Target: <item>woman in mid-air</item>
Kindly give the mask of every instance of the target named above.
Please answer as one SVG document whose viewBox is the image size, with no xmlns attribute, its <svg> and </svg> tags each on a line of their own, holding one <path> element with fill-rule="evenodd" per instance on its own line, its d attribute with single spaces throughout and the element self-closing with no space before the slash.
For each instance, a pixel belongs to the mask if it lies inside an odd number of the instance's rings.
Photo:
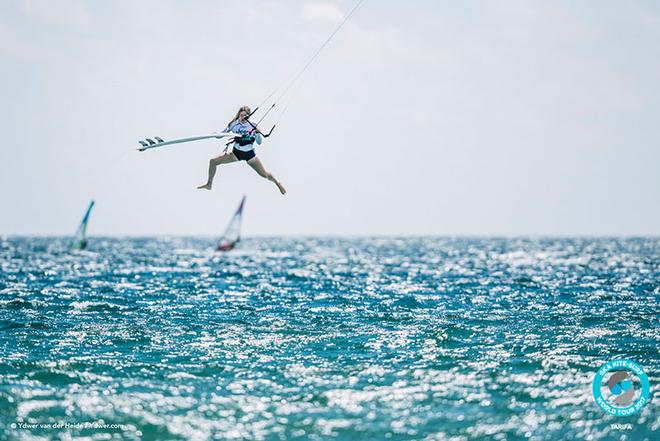
<svg viewBox="0 0 660 441">
<path fill-rule="evenodd" d="M 212 159 L 209 162 L 208 178 L 206 183 L 196 188 L 211 190 L 217 166 L 221 164 L 226 164 L 238 161 L 246 161 L 248 165 L 254 169 L 259 175 L 269 180 L 275 184 L 283 196 L 286 192 L 284 186 L 270 173 L 266 170 L 260 160 L 256 156 L 254 149 L 254 141 L 261 145 L 262 135 L 258 128 L 252 126 L 247 118 L 250 114 L 250 108 L 247 106 L 242 106 L 239 110 L 234 118 L 222 132 L 232 132 L 243 136 L 234 140 L 233 147 L 231 152 L 224 151 L 222 155 Z"/>
</svg>

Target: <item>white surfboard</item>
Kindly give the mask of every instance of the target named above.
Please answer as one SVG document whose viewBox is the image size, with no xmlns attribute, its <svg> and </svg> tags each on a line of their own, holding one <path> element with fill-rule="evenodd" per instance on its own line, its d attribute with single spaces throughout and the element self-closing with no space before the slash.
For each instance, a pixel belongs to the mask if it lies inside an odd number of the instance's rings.
<svg viewBox="0 0 660 441">
<path fill-rule="evenodd" d="M 137 151 L 144 151 L 150 149 L 176 144 L 196 141 L 208 139 L 220 139 L 227 138 L 240 137 L 241 135 L 231 132 L 224 132 L 220 133 L 216 133 L 205 135 L 196 136 L 163 141 L 161 142 L 155 141 L 152 139 L 153 145 L 146 140 L 140 141 L 141 146 Z"/>
</svg>

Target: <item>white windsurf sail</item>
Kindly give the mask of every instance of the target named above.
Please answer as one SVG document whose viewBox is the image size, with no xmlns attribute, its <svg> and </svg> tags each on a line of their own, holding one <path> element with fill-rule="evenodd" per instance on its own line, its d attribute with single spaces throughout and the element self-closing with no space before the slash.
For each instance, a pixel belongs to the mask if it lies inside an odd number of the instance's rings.
<svg viewBox="0 0 660 441">
<path fill-rule="evenodd" d="M 233 249 L 240 240 L 240 232 L 244 203 L 246 198 L 244 195 L 239 206 L 229 223 L 223 235 L 219 241 L 217 248 L 217 251 L 229 251 Z"/>
<path fill-rule="evenodd" d="M 154 137 L 154 139 L 149 138 L 139 141 L 141 147 L 138 148 L 138 151 L 144 151 L 150 149 L 171 145 L 175 144 L 191 142 L 214 138 L 217 139 L 241 137 L 241 135 L 230 132 L 220 132 L 222 133 L 217 133 L 181 138 L 165 141 L 158 137 Z"/>
<path fill-rule="evenodd" d="M 91 201 L 79 226 L 77 229 L 70 247 L 73 250 L 82 250 L 86 248 L 88 243 L 87 238 L 87 229 L 88 223 L 92 208 L 95 204 L 95 201 Z"/>
</svg>

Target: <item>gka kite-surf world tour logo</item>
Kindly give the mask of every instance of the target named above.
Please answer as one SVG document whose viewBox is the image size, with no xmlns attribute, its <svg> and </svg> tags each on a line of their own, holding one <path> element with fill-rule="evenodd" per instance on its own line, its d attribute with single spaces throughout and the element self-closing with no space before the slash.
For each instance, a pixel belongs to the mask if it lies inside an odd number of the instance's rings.
<svg viewBox="0 0 660 441">
<path fill-rule="evenodd" d="M 638 364 L 629 360 L 622 359 L 608 361 L 599 369 L 594 378 L 592 385 L 594 399 L 601 409 L 614 416 L 630 416 L 642 409 L 649 399 L 650 387 L 648 377 Z"/>
</svg>

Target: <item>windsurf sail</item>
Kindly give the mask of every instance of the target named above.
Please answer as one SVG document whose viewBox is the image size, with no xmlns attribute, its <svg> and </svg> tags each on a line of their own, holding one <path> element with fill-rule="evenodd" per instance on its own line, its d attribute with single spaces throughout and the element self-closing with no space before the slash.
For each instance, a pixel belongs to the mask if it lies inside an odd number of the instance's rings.
<svg viewBox="0 0 660 441">
<path fill-rule="evenodd" d="M 88 243 L 86 234 L 88 223 L 92 208 L 95 204 L 95 201 L 92 200 L 89 205 L 81 222 L 75 234 L 72 242 L 70 246 L 71 250 L 82 250 L 86 248 Z"/>
<path fill-rule="evenodd" d="M 148 138 L 139 141 L 140 146 L 137 151 L 143 151 L 151 149 L 175 144 L 184 143 L 214 138 L 217 139 L 240 137 L 242 135 L 230 132 L 220 132 L 222 133 L 217 133 L 181 138 L 166 141 L 158 137 L 154 137 L 154 139 Z"/>
<path fill-rule="evenodd" d="M 236 212 L 235 212 L 217 246 L 217 251 L 229 251 L 235 248 L 236 244 L 240 241 L 240 232 L 244 203 L 246 198 L 244 195 Z"/>
</svg>

